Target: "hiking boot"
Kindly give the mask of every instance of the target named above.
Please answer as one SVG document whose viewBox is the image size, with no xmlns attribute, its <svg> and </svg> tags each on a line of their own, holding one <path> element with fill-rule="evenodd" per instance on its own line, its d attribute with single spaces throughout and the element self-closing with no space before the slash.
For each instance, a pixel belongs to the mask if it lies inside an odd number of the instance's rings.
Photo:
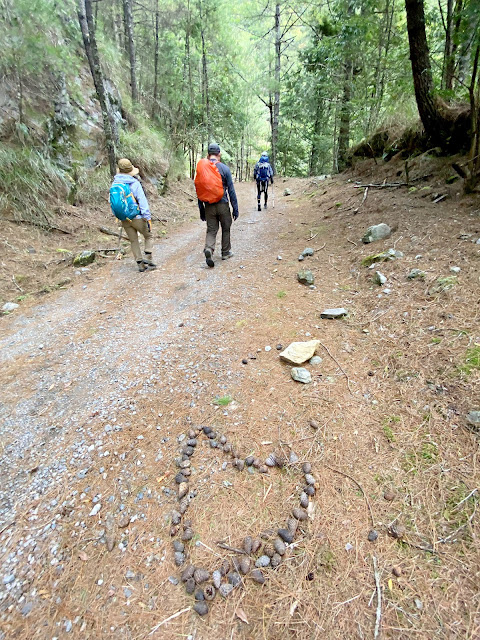
<svg viewBox="0 0 480 640">
<path fill-rule="evenodd" d="M 259 213 L 261 210 L 261 206 L 262 205 L 258 204 L 258 209 Z"/>
<path fill-rule="evenodd" d="M 151 254 L 145 253 L 146 258 L 143 260 L 143 264 L 144 264 L 153 269 L 155 269 L 157 265 L 151 260 Z"/>
<path fill-rule="evenodd" d="M 225 260 L 230 258 L 234 256 L 233 252 L 231 251 L 230 251 L 226 254 L 222 254 L 222 260 Z"/>
<path fill-rule="evenodd" d="M 138 268 L 139 272 L 144 272 L 146 271 L 146 267 L 142 259 L 141 261 L 137 261 Z"/>
<path fill-rule="evenodd" d="M 212 258 L 212 254 L 211 250 L 205 248 L 204 253 L 206 259 L 206 263 L 209 268 L 213 268 L 215 266 Z"/>
</svg>

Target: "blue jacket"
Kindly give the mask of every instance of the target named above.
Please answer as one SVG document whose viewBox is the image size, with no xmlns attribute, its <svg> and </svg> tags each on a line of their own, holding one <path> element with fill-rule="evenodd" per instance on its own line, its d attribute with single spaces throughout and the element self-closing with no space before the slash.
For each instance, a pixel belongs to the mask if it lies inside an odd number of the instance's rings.
<svg viewBox="0 0 480 640">
<path fill-rule="evenodd" d="M 141 184 L 135 177 L 123 173 L 119 173 L 114 176 L 113 184 L 128 184 L 140 208 L 140 216 L 146 220 L 151 220 L 151 215 L 146 197 Z"/>
<path fill-rule="evenodd" d="M 260 181 L 259 172 L 259 167 L 260 163 L 264 163 L 268 164 L 268 165 L 267 169 L 268 173 L 267 181 L 272 180 L 274 173 L 273 174 L 273 169 L 271 166 L 269 162 L 269 157 L 265 155 L 261 155 L 260 160 L 255 164 L 254 171 L 253 175 L 255 180 Z"/>
<path fill-rule="evenodd" d="M 221 162 L 217 162 L 216 166 L 222 178 L 224 193 L 224 197 L 218 202 L 228 203 L 230 199 L 234 217 L 238 217 L 238 203 L 231 173 L 227 165 Z M 198 200 L 198 206 L 201 214 L 204 212 L 205 205 L 202 201 Z M 228 191 L 228 197 L 226 196 Z"/>
</svg>

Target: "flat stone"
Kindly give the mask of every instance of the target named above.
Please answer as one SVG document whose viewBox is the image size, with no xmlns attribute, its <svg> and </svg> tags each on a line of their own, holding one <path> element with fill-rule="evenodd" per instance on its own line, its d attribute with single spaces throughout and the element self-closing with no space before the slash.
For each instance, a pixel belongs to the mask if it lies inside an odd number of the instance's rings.
<svg viewBox="0 0 480 640">
<path fill-rule="evenodd" d="M 309 360 L 309 364 L 313 366 L 316 366 L 322 363 L 323 359 L 319 356 L 315 355 Z"/>
<path fill-rule="evenodd" d="M 207 603 L 203 601 L 201 601 L 195 603 L 194 607 L 193 607 L 197 614 L 201 615 L 199 616 L 204 616 L 208 614 L 209 609 Z"/>
<path fill-rule="evenodd" d="M 374 282 L 380 286 L 381 286 L 387 282 L 387 279 L 385 275 L 378 271 L 376 271 L 374 277 Z"/>
<path fill-rule="evenodd" d="M 96 253 L 92 251 L 84 251 L 74 257 L 73 264 L 75 266 L 85 266 L 92 263 L 96 257 Z"/>
<path fill-rule="evenodd" d="M 301 255 L 305 257 L 308 256 L 313 256 L 314 254 L 314 249 L 312 248 L 305 248 L 302 252 L 302 254 Z"/>
<path fill-rule="evenodd" d="M 284 350 L 278 356 L 283 360 L 291 364 L 296 365 L 302 364 L 311 359 L 314 355 L 316 350 L 320 344 L 320 340 L 312 340 L 304 342 L 293 342 Z"/>
<path fill-rule="evenodd" d="M 321 318 L 328 319 L 335 319 L 343 317 L 347 315 L 348 313 L 346 309 L 344 308 L 331 308 L 329 309 L 325 309 L 320 315 Z"/>
<path fill-rule="evenodd" d="M 468 423 L 469 424 L 477 428 L 480 428 L 480 411 L 478 410 L 471 410 L 467 415 L 466 419 Z"/>
<path fill-rule="evenodd" d="M 10 312 L 13 311 L 19 307 L 19 305 L 15 303 L 11 302 L 6 302 L 2 307 L 2 311 L 6 312 Z"/>
<path fill-rule="evenodd" d="M 302 367 L 293 367 L 291 370 L 291 376 L 293 380 L 303 383 L 303 384 L 307 384 L 312 382 L 312 377 L 309 371 Z"/>
<path fill-rule="evenodd" d="M 369 227 L 362 238 L 362 242 L 366 244 L 378 240 L 390 237 L 392 230 L 386 223 L 380 223 L 380 224 Z"/>
<path fill-rule="evenodd" d="M 411 280 L 416 279 L 424 279 L 426 274 L 425 273 L 425 272 L 419 269 L 415 268 L 411 270 L 407 276 L 407 279 Z"/>
</svg>

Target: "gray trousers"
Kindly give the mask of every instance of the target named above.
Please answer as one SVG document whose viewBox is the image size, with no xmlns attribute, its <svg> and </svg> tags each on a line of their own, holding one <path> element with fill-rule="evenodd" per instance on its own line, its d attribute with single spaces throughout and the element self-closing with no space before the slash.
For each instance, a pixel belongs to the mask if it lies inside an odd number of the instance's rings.
<svg viewBox="0 0 480 640">
<path fill-rule="evenodd" d="M 219 202 L 214 204 L 205 203 L 205 212 L 207 227 L 205 245 L 205 249 L 209 249 L 214 254 L 216 238 L 220 225 L 222 230 L 222 236 L 221 247 L 222 255 L 226 255 L 231 250 L 230 229 L 232 222 L 232 217 L 228 203 Z"/>
</svg>

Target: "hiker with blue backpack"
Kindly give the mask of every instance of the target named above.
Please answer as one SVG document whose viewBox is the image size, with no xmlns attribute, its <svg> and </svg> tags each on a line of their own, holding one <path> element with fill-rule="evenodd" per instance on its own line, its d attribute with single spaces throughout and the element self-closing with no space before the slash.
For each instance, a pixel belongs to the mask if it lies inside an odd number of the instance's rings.
<svg viewBox="0 0 480 640">
<path fill-rule="evenodd" d="M 256 164 L 254 168 L 254 178 L 257 184 L 257 199 L 258 211 L 261 211 L 261 193 L 264 192 L 264 208 L 267 209 L 268 193 L 269 180 L 273 186 L 273 169 L 269 162 L 269 157 L 266 151 L 261 154 L 260 160 Z"/>
<path fill-rule="evenodd" d="M 155 269 L 156 265 L 152 261 L 153 238 L 151 220 L 151 215 L 146 197 L 140 181 L 136 177 L 139 173 L 139 169 L 133 165 L 129 159 L 123 158 L 118 161 L 118 172 L 115 176 L 113 183 L 110 189 L 110 203 L 113 214 L 120 220 L 130 242 L 133 254 L 140 272 L 144 272 L 148 269 Z M 145 241 L 145 258 L 143 258 L 139 242 L 139 233 L 143 234 Z"/>
</svg>

